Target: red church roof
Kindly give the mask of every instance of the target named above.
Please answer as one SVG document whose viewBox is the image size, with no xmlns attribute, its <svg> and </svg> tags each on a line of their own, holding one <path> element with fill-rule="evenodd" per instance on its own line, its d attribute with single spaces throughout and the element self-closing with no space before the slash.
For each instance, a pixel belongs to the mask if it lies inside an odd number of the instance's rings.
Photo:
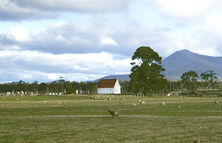
<svg viewBox="0 0 222 143">
<path fill-rule="evenodd" d="M 98 88 L 114 88 L 114 86 L 116 82 L 117 79 L 101 79 L 98 85 Z"/>
</svg>

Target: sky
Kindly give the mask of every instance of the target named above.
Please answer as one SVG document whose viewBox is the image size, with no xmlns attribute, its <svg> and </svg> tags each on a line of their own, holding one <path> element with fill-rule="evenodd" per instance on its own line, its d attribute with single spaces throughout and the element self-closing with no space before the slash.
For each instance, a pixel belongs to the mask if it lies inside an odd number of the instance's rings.
<svg viewBox="0 0 222 143">
<path fill-rule="evenodd" d="M 148 46 L 155 50 L 163 59 L 178 50 L 186 49 L 200 54 L 212 56 L 222 56 L 222 0 L 0 0 L 0 82 L 2 83 L 21 80 L 29 82 L 37 81 L 44 82 L 48 82 L 60 79 L 62 76 L 65 80 L 76 81 L 87 81 L 96 79 L 106 75 L 125 74 L 130 73 L 130 64 L 132 55 L 139 46 Z"/>
</svg>

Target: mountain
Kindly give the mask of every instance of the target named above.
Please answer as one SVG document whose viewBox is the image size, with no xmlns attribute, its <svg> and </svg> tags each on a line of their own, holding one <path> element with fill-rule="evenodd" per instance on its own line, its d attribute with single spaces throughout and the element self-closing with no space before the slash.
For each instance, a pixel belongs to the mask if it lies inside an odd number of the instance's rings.
<svg viewBox="0 0 222 143">
<path fill-rule="evenodd" d="M 121 81 L 129 81 L 130 80 L 129 75 L 129 74 L 124 74 L 120 75 L 111 75 L 100 78 L 94 81 L 96 82 L 100 80 L 101 79 L 111 79 L 116 78 Z"/>
<path fill-rule="evenodd" d="M 198 73 L 199 75 L 204 72 L 208 70 L 213 70 L 221 81 L 222 77 L 222 57 L 215 57 L 202 55 L 195 53 L 185 49 L 186 50 L 181 50 L 174 53 L 162 61 L 162 67 L 166 69 L 163 74 L 170 80 L 176 80 L 180 79 L 181 75 L 185 72 L 192 70 Z M 96 81 L 100 81 L 98 80 L 102 79 L 117 78 L 124 81 L 125 80 L 129 81 L 130 79 L 128 74 L 123 74 L 125 75 L 114 75 L 106 76 L 96 80 Z"/>
<path fill-rule="evenodd" d="M 192 70 L 200 74 L 208 70 L 213 70 L 217 75 L 220 79 L 222 76 L 222 57 L 215 57 L 202 55 L 195 53 L 192 52 L 188 50 L 182 50 L 174 53 L 162 61 L 162 65 L 166 70 L 164 73 L 164 74 L 167 78 L 172 80 L 177 79 L 179 79 L 181 75 L 185 72 Z"/>
</svg>

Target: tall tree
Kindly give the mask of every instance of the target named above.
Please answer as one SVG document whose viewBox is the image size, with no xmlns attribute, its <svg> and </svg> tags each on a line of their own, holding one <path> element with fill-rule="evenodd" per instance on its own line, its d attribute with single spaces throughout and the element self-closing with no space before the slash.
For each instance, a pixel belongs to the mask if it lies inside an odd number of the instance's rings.
<svg viewBox="0 0 222 143">
<path fill-rule="evenodd" d="M 201 78 L 204 82 L 204 86 L 209 88 L 213 88 L 216 82 L 217 78 L 216 73 L 215 74 L 213 70 L 209 70 L 204 72 L 200 75 Z"/>
<path fill-rule="evenodd" d="M 66 94 L 73 94 L 74 93 L 71 83 L 68 81 L 66 81 L 65 84 L 65 88 Z"/>
<path fill-rule="evenodd" d="M 39 84 L 38 88 L 37 88 L 40 94 L 44 94 L 49 92 L 48 89 L 48 85 L 45 83 L 43 82 Z"/>
<path fill-rule="evenodd" d="M 165 71 L 164 70 L 161 65 L 162 57 L 159 56 L 157 52 L 156 52 L 152 49 L 150 47 L 142 46 L 137 49 L 132 57 L 133 62 L 130 64 L 132 65 L 130 77 L 131 78 L 129 86 L 131 91 L 135 93 L 138 92 L 143 92 L 143 94 L 151 93 L 155 93 L 160 91 L 161 90 L 165 89 L 167 82 L 167 81 L 164 77 L 164 76 L 161 72 Z"/>
<path fill-rule="evenodd" d="M 89 82 L 89 93 L 92 94 L 97 94 L 98 85 L 96 84 L 99 84 L 95 82 L 91 82 L 90 84 Z"/>
<path fill-rule="evenodd" d="M 181 77 L 182 82 L 185 88 L 189 91 L 193 91 L 197 89 L 197 81 L 199 77 L 197 73 L 193 71 L 190 71 L 183 73 Z"/>
<path fill-rule="evenodd" d="M 124 94 L 128 94 L 129 92 L 129 81 L 120 81 L 121 89 L 121 93 Z"/>
</svg>

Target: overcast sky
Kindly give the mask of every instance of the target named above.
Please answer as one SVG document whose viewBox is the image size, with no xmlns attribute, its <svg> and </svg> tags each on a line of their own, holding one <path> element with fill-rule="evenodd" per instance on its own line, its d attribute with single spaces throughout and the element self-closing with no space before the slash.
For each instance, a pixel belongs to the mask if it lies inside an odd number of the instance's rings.
<svg viewBox="0 0 222 143">
<path fill-rule="evenodd" d="M 0 82 L 5 82 L 22 80 L 30 82 L 35 80 L 40 81 L 49 81 L 58 80 L 61 75 L 65 80 L 78 81 L 94 80 L 105 75 L 122 74 L 130 73 L 130 63 L 132 55 L 136 49 L 141 46 L 149 46 L 159 53 L 164 59 L 174 52 L 183 49 L 187 49 L 200 54 L 215 56 L 222 56 L 222 0 L 0 0 Z"/>
</svg>

